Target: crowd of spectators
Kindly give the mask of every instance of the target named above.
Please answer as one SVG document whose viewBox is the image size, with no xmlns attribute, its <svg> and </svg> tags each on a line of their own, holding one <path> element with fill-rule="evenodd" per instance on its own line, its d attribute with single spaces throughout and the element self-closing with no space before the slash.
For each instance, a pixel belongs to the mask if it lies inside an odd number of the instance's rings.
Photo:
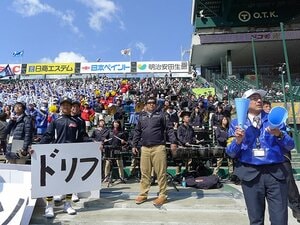
<svg viewBox="0 0 300 225">
<path fill-rule="evenodd" d="M 81 103 L 81 116 L 87 122 L 88 128 L 97 124 L 96 120 L 106 115 L 109 107 L 113 105 L 122 107 L 127 114 L 134 112 L 135 105 L 140 102 L 150 93 L 154 94 L 158 99 L 160 106 L 166 102 L 170 101 L 178 109 L 180 108 L 179 103 L 190 97 L 191 89 L 197 87 L 209 87 L 209 83 L 201 84 L 192 79 L 171 78 L 167 76 L 163 78 L 157 78 L 153 77 L 149 78 L 127 80 L 122 78 L 118 79 L 111 79 L 106 77 L 85 79 L 69 80 L 12 80 L 8 82 L 0 83 L 0 111 L 7 113 L 7 120 L 11 115 L 13 106 L 17 101 L 26 104 L 26 112 L 35 119 L 38 130 L 42 133 L 49 122 L 56 118 L 59 111 L 59 103 L 61 98 L 65 96 Z M 118 112 L 113 116 L 118 117 Z M 47 113 L 47 121 L 44 118 Z M 130 122 L 134 123 L 134 119 Z"/>
</svg>

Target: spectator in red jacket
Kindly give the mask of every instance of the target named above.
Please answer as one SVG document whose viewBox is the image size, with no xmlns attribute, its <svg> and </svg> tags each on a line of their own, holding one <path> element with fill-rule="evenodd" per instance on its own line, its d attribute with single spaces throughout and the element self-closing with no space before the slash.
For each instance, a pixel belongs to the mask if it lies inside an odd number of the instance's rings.
<svg viewBox="0 0 300 225">
<path fill-rule="evenodd" d="M 91 126 L 91 120 L 92 122 L 95 114 L 95 111 L 94 110 L 90 108 L 88 103 L 84 103 L 84 107 L 81 113 L 81 118 L 85 121 L 86 127 L 86 132 L 88 132 L 90 130 Z"/>
</svg>

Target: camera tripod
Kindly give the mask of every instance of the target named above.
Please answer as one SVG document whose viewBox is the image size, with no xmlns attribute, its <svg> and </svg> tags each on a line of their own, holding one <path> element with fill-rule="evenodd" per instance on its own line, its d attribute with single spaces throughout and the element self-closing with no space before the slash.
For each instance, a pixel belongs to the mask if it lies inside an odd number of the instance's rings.
<svg viewBox="0 0 300 225">
<path fill-rule="evenodd" d="M 102 182 L 107 180 L 108 181 L 107 186 L 107 188 L 111 186 L 113 183 L 113 173 L 114 163 L 117 159 L 118 161 L 118 158 L 104 158 L 105 162 L 108 162 L 110 166 L 110 170 L 107 176 L 105 176 L 103 180 L 102 181 Z M 122 179 L 120 176 L 120 180 L 121 178 L 122 183 L 126 183 L 123 177 Z"/>
</svg>

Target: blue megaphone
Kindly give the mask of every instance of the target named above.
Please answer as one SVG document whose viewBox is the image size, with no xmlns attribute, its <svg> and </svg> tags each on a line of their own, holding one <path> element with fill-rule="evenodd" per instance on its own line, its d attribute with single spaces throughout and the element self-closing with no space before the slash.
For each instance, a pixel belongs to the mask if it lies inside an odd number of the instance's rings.
<svg viewBox="0 0 300 225">
<path fill-rule="evenodd" d="M 280 106 L 275 106 L 277 107 L 272 108 L 268 115 L 268 116 L 269 127 L 272 129 L 280 127 L 282 123 L 284 123 L 288 117 L 288 112 L 284 107 Z"/>
<path fill-rule="evenodd" d="M 250 104 L 250 100 L 247 98 L 235 98 L 235 104 L 237 116 L 238 124 L 241 128 L 244 128 L 245 123 L 246 123 L 248 111 L 249 105 Z"/>
</svg>

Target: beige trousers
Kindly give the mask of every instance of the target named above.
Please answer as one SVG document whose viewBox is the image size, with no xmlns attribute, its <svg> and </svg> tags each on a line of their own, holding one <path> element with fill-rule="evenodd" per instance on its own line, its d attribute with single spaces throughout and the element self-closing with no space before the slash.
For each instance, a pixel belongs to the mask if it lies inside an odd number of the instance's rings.
<svg viewBox="0 0 300 225">
<path fill-rule="evenodd" d="M 167 197 L 167 155 L 165 145 L 156 145 L 158 146 L 147 147 L 143 146 L 141 149 L 141 165 L 140 163 L 141 171 L 140 192 L 140 196 L 148 196 L 148 193 L 150 189 L 151 183 L 151 176 L 152 166 L 154 170 L 154 172 L 157 176 L 157 180 L 159 188 L 159 197 Z"/>
<path fill-rule="evenodd" d="M 116 162 L 118 167 L 119 177 L 123 179 L 124 179 L 124 171 L 123 160 L 121 159 L 116 159 Z M 105 176 L 106 178 L 109 174 L 109 173 L 111 170 L 112 169 L 111 166 L 110 160 L 105 160 Z M 112 160 L 114 160 L 113 158 Z"/>
<path fill-rule="evenodd" d="M 225 158 L 218 158 L 217 161 L 217 165 L 214 169 L 213 174 L 216 175 L 217 175 L 217 174 L 219 170 L 222 165 L 222 163 L 224 159 Z M 228 172 L 230 177 L 233 173 L 233 159 L 229 158 L 227 158 L 228 168 Z"/>
</svg>

